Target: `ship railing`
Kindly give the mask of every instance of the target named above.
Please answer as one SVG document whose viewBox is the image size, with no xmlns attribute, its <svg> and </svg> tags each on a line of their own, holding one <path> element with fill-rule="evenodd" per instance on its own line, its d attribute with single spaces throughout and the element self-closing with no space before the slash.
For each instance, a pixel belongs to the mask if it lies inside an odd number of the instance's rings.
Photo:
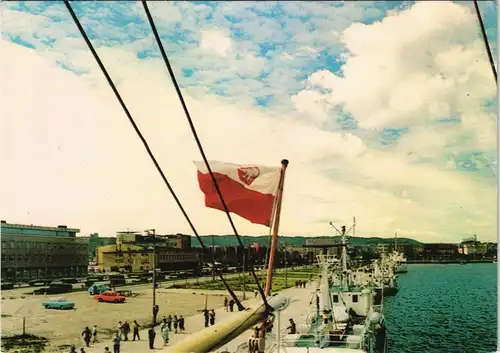
<svg viewBox="0 0 500 353">
<path fill-rule="evenodd" d="M 287 335 L 283 337 L 280 341 L 280 346 L 285 347 L 333 347 L 340 348 L 363 349 L 364 345 L 364 340 L 363 336 L 357 335 L 339 335 L 339 338 L 332 339 L 332 335 L 326 335 L 324 334 L 316 336 L 309 334 L 305 334 L 303 335 Z"/>
</svg>

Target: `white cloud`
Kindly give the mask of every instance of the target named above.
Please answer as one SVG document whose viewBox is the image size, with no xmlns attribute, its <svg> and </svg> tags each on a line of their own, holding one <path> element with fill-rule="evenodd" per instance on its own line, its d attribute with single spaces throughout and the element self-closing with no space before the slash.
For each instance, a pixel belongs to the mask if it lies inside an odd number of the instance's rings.
<svg viewBox="0 0 500 353">
<path fill-rule="evenodd" d="M 342 69 L 344 77 L 337 76 L 324 70 L 311 75 L 309 83 L 320 84 L 331 90 L 333 104 L 343 104 L 363 128 L 405 127 L 409 124 L 427 123 L 442 118 L 475 111 L 485 100 L 495 97 L 495 85 L 481 39 L 479 35 L 475 16 L 468 8 L 452 2 L 419 2 L 408 10 L 395 13 L 371 25 L 355 23 L 344 31 L 343 40 L 349 53 L 348 60 Z"/>
<path fill-rule="evenodd" d="M 211 52 L 215 52 L 218 56 L 226 56 L 230 53 L 232 46 L 231 40 L 223 32 L 216 30 L 205 30 L 201 32 L 200 48 L 205 51 Z"/>
</svg>

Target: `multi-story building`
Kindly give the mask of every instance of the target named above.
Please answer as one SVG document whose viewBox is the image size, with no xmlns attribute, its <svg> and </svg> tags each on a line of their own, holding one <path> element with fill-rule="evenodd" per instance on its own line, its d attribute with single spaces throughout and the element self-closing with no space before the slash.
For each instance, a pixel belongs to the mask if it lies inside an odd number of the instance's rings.
<svg viewBox="0 0 500 353">
<path fill-rule="evenodd" d="M 425 244 L 424 243 L 423 256 L 428 259 L 437 258 L 452 258 L 458 255 L 459 244 L 449 243 L 429 243 Z"/>
<path fill-rule="evenodd" d="M 142 272 L 151 270 L 153 267 L 154 250 L 153 246 L 156 242 L 156 267 L 163 271 L 187 269 L 195 269 L 200 266 L 200 262 L 197 250 L 186 248 L 186 243 L 190 246 L 190 241 L 185 240 L 186 235 L 165 236 L 157 235 L 156 237 L 150 236 L 146 236 L 132 232 L 117 232 L 116 244 L 98 247 L 96 251 L 96 266 L 102 271 Z"/>
<path fill-rule="evenodd" d="M 62 225 L 54 227 L 14 224 L 1 221 L 0 227 L 1 241 L 1 278 L 8 281 L 17 281 L 54 278 L 83 276 L 87 274 L 88 258 L 87 242 L 75 236 L 80 230 Z"/>
<path fill-rule="evenodd" d="M 163 238 L 167 244 L 169 246 L 174 248 L 183 249 L 191 249 L 191 236 L 178 233 L 179 234 L 169 235 L 158 235 L 158 237 Z"/>
<path fill-rule="evenodd" d="M 380 254 L 387 254 L 392 250 L 393 246 L 392 244 L 388 243 L 378 243 L 375 248 L 377 253 Z"/>
</svg>

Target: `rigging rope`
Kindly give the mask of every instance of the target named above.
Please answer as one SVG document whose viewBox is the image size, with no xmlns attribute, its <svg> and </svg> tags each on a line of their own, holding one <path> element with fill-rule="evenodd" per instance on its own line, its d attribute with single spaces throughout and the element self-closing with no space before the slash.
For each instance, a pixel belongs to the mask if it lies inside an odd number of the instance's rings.
<svg viewBox="0 0 500 353">
<path fill-rule="evenodd" d="M 203 252 L 207 249 L 188 215 L 170 184 L 153 154 L 146 140 L 139 129 L 110 76 L 82 26 L 78 18 L 68 0 L 65 0 L 64 3 L 77 27 L 100 68 L 124 111 L 138 136 L 141 140 L 148 154 L 162 178 L 164 182 L 185 218 L 200 244 Z M 221 272 L 213 261 L 213 266 L 229 293 L 237 305 L 240 311 L 244 309 L 242 304 L 226 282 Z"/>
<path fill-rule="evenodd" d="M 155 38 L 165 64 L 167 68 L 188 122 L 192 133 L 197 145 L 204 162 L 208 170 L 224 210 L 234 233 L 239 243 L 240 248 L 245 252 L 245 248 L 240 236 L 237 231 L 216 179 L 212 171 L 200 140 L 184 99 L 165 51 L 154 21 L 145 0 L 141 0 Z M 265 294 L 259 281 L 251 261 L 247 261 L 249 262 L 251 272 L 266 308 L 269 308 Z"/>
<path fill-rule="evenodd" d="M 493 74 L 496 83 L 498 84 L 497 79 L 497 74 L 494 61 L 489 43 L 486 32 L 485 28 L 480 11 L 477 1 L 478 0 L 473 0 L 476 14 L 477 14 L 478 19 L 483 39 L 483 40 L 485 44 L 490 64 Z"/>
</svg>

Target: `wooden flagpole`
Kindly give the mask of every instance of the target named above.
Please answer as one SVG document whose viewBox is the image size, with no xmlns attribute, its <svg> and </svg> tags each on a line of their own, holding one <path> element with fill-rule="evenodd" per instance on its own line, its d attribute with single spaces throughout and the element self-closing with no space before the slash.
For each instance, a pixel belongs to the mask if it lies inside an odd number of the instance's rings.
<svg viewBox="0 0 500 353">
<path fill-rule="evenodd" d="M 273 265 L 277 246 L 277 241 L 279 226 L 282 199 L 284 183 L 285 174 L 289 161 L 284 158 L 281 162 L 281 173 L 276 198 L 276 209 L 274 221 L 273 223 L 272 240 L 269 258 L 265 291 L 265 295 L 269 297 L 272 283 Z"/>
</svg>

